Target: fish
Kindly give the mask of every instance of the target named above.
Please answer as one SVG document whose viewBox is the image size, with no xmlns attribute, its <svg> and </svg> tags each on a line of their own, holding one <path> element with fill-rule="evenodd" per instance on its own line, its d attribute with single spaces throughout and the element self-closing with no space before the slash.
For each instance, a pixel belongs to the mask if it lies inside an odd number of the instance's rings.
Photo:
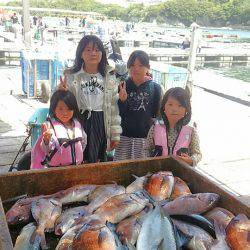
<svg viewBox="0 0 250 250">
<path fill-rule="evenodd" d="M 173 190 L 171 195 L 171 199 L 173 200 L 180 196 L 187 195 L 187 194 L 191 194 L 191 192 L 188 186 L 182 179 L 178 177 L 174 177 L 174 185 Z"/>
<path fill-rule="evenodd" d="M 211 209 L 215 206 L 219 199 L 219 195 L 214 193 L 198 193 L 196 194 L 190 194 L 183 196 L 181 196 L 172 201 L 169 202 L 162 206 L 164 212 L 168 214 L 168 215 L 177 214 L 182 214 L 186 215 L 195 214 L 200 214 L 205 212 Z"/>
<path fill-rule="evenodd" d="M 31 220 L 32 216 L 31 211 L 31 205 L 33 201 L 35 201 L 40 198 L 45 197 L 41 195 L 41 196 L 30 197 L 28 198 L 23 198 L 19 200 L 8 210 L 6 214 L 6 218 L 8 225 L 14 225 L 18 224 L 27 223 Z"/>
<path fill-rule="evenodd" d="M 103 204 L 109 199 L 114 196 L 122 194 L 126 193 L 125 192 L 125 187 L 115 184 L 111 184 L 109 185 L 103 185 L 96 188 L 89 196 L 87 201 L 89 202 L 88 209 L 91 213 L 93 212 Z"/>
<path fill-rule="evenodd" d="M 73 228 L 74 226 L 81 225 L 83 227 L 99 228 L 101 226 L 105 226 L 106 222 L 105 218 L 102 217 L 104 216 L 97 214 L 93 214 L 86 216 L 75 219 L 75 220 L 72 226 L 70 227 Z"/>
<path fill-rule="evenodd" d="M 106 226 L 101 226 L 98 228 L 92 228 L 88 226 L 83 227 L 77 234 L 74 239 L 73 242 L 73 249 L 76 250 L 116 250 L 116 242 L 113 234 L 107 226 L 105 225 Z"/>
<path fill-rule="evenodd" d="M 161 219 L 160 210 L 159 206 L 155 208 L 147 215 L 147 216 L 143 222 L 141 228 L 140 233 L 139 233 L 136 245 L 136 249 L 138 250 L 153 249 L 157 249 L 162 240 L 161 225 Z"/>
<path fill-rule="evenodd" d="M 53 198 L 58 200 L 63 205 L 75 202 L 80 202 L 84 201 L 87 202 L 88 198 L 88 197 L 92 191 L 93 191 L 100 185 L 92 185 L 84 184 L 82 185 L 77 185 L 69 188 L 65 190 L 60 191 L 52 195 Z"/>
<path fill-rule="evenodd" d="M 214 238 L 216 238 L 214 225 L 208 220 L 204 217 L 200 215 L 196 214 L 188 215 L 180 215 L 176 214 L 178 215 L 173 215 L 169 216 L 173 219 L 174 219 L 188 223 L 199 227 L 206 231 L 208 233 Z"/>
<path fill-rule="evenodd" d="M 246 215 L 244 214 L 239 214 L 233 218 L 230 222 L 226 228 L 226 236 L 227 242 L 231 249 L 234 250 L 245 250 L 250 249 L 250 221 Z"/>
<path fill-rule="evenodd" d="M 216 238 L 210 247 L 210 250 L 230 250 L 230 249 L 226 241 L 226 236 L 225 227 L 224 229 L 223 225 L 219 225 L 215 220 L 214 223 L 215 230 L 216 236 Z"/>
<path fill-rule="evenodd" d="M 205 217 L 211 221 L 211 222 L 215 221 L 225 229 L 234 216 L 234 214 L 226 209 L 220 207 L 216 207 L 211 210 L 205 213 L 204 216 Z"/>
<path fill-rule="evenodd" d="M 139 212 L 144 209 L 144 208 L 147 204 L 149 201 L 148 199 L 144 197 L 141 193 L 128 194 L 124 193 L 126 194 L 122 194 L 112 197 L 108 200 L 100 207 L 93 213 L 99 215 L 105 220 L 112 223 L 117 223 L 129 216 L 130 216 Z"/>
<path fill-rule="evenodd" d="M 87 206 L 78 206 L 80 207 L 76 207 L 65 210 L 59 217 L 56 221 L 55 224 L 55 234 L 57 235 L 61 235 L 63 234 L 74 224 L 75 220 L 79 218 L 90 214 L 89 210 L 88 210 Z"/>
<path fill-rule="evenodd" d="M 76 235 L 83 226 L 84 225 L 79 224 L 71 228 L 62 236 L 57 245 L 55 250 L 71 250 L 73 246 L 73 241 Z"/>
<path fill-rule="evenodd" d="M 141 229 L 141 225 L 143 221 L 143 218 L 145 218 L 147 214 L 151 212 L 153 209 L 153 205 L 149 203 L 145 207 L 142 211 L 136 214 L 125 219 L 120 222 L 119 223 L 116 228 L 116 232 L 119 237 L 119 238 L 124 245 L 128 245 L 129 242 L 131 245 L 135 245 L 136 242 Z"/>
<path fill-rule="evenodd" d="M 30 241 L 33 247 L 39 249 L 40 244 L 42 249 L 47 249 L 45 236 L 44 232 L 47 231 L 49 232 L 53 230 L 55 222 L 60 215 L 62 210 L 62 204 L 58 201 L 52 198 L 48 199 L 41 198 L 41 199 L 32 202 L 31 209 L 32 214 L 37 223 L 37 227 L 33 234 L 32 235 Z"/>
<path fill-rule="evenodd" d="M 186 246 L 189 248 L 187 249 L 195 249 L 204 250 L 209 249 L 214 240 L 212 236 L 204 230 L 201 228 L 195 225 L 193 225 L 189 223 L 173 219 L 172 220 L 173 222 L 176 227 L 185 234 L 191 237 L 193 237 L 192 238 Z"/>
<path fill-rule="evenodd" d="M 140 232 L 137 240 L 136 247 L 137 250 L 143 250 L 148 249 L 153 250 L 162 249 L 166 250 L 167 249 L 172 250 L 177 249 L 177 247 L 175 235 L 173 225 L 169 217 L 166 217 L 161 210 L 160 206 L 156 203 L 155 204 L 155 208 L 149 213 L 147 215 L 142 224 Z"/>
<path fill-rule="evenodd" d="M 18 224 L 27 223 L 32 219 L 31 208 L 31 202 L 36 201 L 41 198 L 51 198 L 58 199 L 63 205 L 66 204 L 79 201 L 87 201 L 87 198 L 91 191 L 92 192 L 98 185 L 78 185 L 72 187 L 65 190 L 60 191 L 56 193 L 48 195 L 41 195 L 32 197 L 24 198 L 19 200 L 8 210 L 6 214 L 6 218 L 8 225 L 14 225 Z"/>
<path fill-rule="evenodd" d="M 179 249 L 179 247 L 177 241 L 177 237 L 176 235 L 177 233 L 172 221 L 169 216 L 164 215 L 164 214 L 161 210 L 160 212 L 162 221 L 161 224 L 162 242 L 161 241 L 160 248 L 162 250 L 175 250 Z M 162 209 L 159 206 L 160 210 Z"/>
<path fill-rule="evenodd" d="M 148 178 L 146 184 L 145 182 L 144 188 L 152 197 L 155 201 L 159 201 L 164 200 L 170 197 L 173 190 L 174 182 L 174 177 L 172 173 L 173 172 L 167 171 L 160 171 L 162 172 L 158 172 L 152 175 Z"/>
<path fill-rule="evenodd" d="M 36 229 L 36 225 L 35 227 L 34 223 L 30 223 L 23 227 L 20 234 L 17 238 L 15 243 L 14 250 L 31 250 L 32 248 L 30 243 L 30 239 L 33 233 Z"/>
<path fill-rule="evenodd" d="M 133 175 L 136 179 L 136 180 L 126 187 L 126 193 L 133 193 L 137 191 L 143 190 L 145 182 L 147 181 L 148 177 L 152 175 L 153 174 L 148 173 L 147 175 L 140 177 L 135 176 L 137 175 Z"/>
</svg>

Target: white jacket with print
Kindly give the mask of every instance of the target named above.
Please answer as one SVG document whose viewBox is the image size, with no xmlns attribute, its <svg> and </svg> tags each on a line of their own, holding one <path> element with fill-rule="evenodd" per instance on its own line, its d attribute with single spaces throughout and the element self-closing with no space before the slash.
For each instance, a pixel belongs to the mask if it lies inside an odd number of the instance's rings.
<svg viewBox="0 0 250 250">
<path fill-rule="evenodd" d="M 105 130 L 107 138 L 107 147 L 109 147 L 111 141 L 120 141 L 120 135 L 122 131 L 121 124 L 121 118 L 119 114 L 118 101 L 119 97 L 118 92 L 118 83 L 116 78 L 112 67 L 108 66 L 107 69 L 107 73 L 105 77 L 104 84 L 104 97 L 103 104 L 104 120 Z M 87 106 L 79 102 L 78 92 L 80 94 L 80 82 L 75 82 L 75 84 L 69 84 L 78 79 L 73 76 L 79 73 L 77 72 L 74 74 L 70 74 L 67 78 L 69 85 L 69 89 L 75 96 L 77 100 L 79 109 L 84 111 L 87 110 Z"/>
</svg>

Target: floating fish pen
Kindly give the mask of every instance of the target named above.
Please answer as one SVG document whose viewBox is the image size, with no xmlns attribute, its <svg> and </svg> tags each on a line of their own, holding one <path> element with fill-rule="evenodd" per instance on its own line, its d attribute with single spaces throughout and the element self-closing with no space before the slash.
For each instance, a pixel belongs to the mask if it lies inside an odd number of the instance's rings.
<svg viewBox="0 0 250 250">
<path fill-rule="evenodd" d="M 0 194 L 3 204 L 0 201 L 0 249 L 8 250 L 12 249 L 12 245 L 19 231 L 8 228 L 4 211 L 6 212 L 10 206 L 9 201 L 27 194 L 30 197 L 42 194 L 52 194 L 78 184 L 110 184 L 114 182 L 126 186 L 130 184 L 134 179 L 133 175 L 142 176 L 148 173 L 154 173 L 160 171 L 172 171 L 173 175 L 179 177 L 187 183 L 192 193 L 198 193 L 209 192 L 218 194 L 220 198 L 218 206 L 225 208 L 235 214 L 243 213 L 249 217 L 250 211 L 248 204 L 213 181 L 208 178 L 197 170 L 182 162 L 173 157 L 161 157 L 149 159 L 131 161 L 111 162 L 75 166 L 55 168 L 40 170 L 32 170 L 20 172 L 8 173 L 0 176 Z M 48 234 L 46 237 L 52 250 L 59 239 Z"/>
</svg>

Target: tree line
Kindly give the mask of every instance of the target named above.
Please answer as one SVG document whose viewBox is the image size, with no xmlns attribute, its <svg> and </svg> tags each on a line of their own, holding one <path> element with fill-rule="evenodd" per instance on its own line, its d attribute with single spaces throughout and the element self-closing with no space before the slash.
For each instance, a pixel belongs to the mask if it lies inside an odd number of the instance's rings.
<svg viewBox="0 0 250 250">
<path fill-rule="evenodd" d="M 76 0 L 72 1 L 66 0 L 30 0 L 30 7 L 36 7 L 47 8 L 48 6 L 51 8 L 58 8 L 82 11 L 91 11 L 103 14 L 112 19 L 120 19 L 124 21 L 137 22 L 141 21 L 150 22 L 154 20 L 158 23 L 165 23 L 173 25 L 181 23 L 188 27 L 192 22 L 196 22 L 200 25 L 207 26 L 226 26 L 235 25 L 250 26 L 250 0 L 169 0 L 163 3 L 151 6 L 145 6 L 142 4 L 137 4 L 131 5 L 127 8 L 122 7 L 114 4 L 110 5 L 105 5 L 92 0 Z M 20 0 L 8 3 L 12 6 L 21 6 Z"/>
</svg>

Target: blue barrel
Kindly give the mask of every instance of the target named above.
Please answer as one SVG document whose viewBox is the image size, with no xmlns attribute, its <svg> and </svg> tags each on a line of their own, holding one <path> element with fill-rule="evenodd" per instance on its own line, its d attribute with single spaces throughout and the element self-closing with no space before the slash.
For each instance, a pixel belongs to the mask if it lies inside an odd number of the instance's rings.
<svg viewBox="0 0 250 250">
<path fill-rule="evenodd" d="M 30 118 L 28 122 L 29 127 L 30 125 L 31 131 L 31 146 L 32 148 L 35 144 L 37 140 L 41 134 L 41 124 L 45 122 L 49 112 L 49 108 L 40 108 L 35 111 L 35 112 Z"/>
<path fill-rule="evenodd" d="M 28 86 L 28 73 L 29 61 L 25 58 L 24 53 L 22 50 L 20 53 L 21 60 L 20 63 L 21 63 L 22 75 L 22 90 L 26 95 L 28 90 L 28 88 L 27 90 Z"/>
</svg>

